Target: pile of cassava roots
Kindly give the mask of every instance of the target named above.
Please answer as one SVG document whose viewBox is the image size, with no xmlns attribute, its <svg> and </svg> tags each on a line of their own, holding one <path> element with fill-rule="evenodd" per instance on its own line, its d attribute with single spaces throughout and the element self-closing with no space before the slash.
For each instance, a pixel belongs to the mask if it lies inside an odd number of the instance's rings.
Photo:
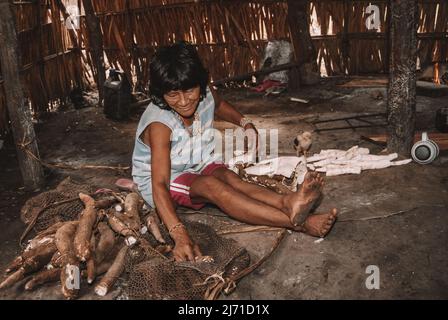
<svg viewBox="0 0 448 320">
<path fill-rule="evenodd" d="M 30 291 L 46 283 L 60 281 L 63 296 L 67 299 L 75 299 L 79 296 L 80 284 L 88 283 L 94 290 L 97 295 L 104 296 L 110 291 L 124 270 L 127 251 L 134 245 L 149 246 L 154 250 L 163 254 L 171 251 L 171 246 L 167 245 L 162 237 L 159 227 L 159 223 L 156 212 L 148 210 L 140 196 L 136 193 L 119 193 L 109 192 L 95 200 L 92 195 L 79 193 L 79 197 L 85 206 L 77 220 L 58 222 L 37 234 L 33 239 L 29 240 L 21 254 L 10 263 L 5 271 L 5 277 L 0 285 L 0 289 L 10 288 L 19 282 L 25 282 L 24 289 Z M 151 245 L 142 235 L 149 231 L 157 241 L 158 245 Z"/>
</svg>

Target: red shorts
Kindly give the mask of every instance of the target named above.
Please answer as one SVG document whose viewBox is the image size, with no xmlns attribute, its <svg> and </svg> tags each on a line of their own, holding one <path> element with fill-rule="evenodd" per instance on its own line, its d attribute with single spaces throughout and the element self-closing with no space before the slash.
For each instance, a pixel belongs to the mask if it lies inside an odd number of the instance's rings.
<svg viewBox="0 0 448 320">
<path fill-rule="evenodd" d="M 216 169 L 221 168 L 227 168 L 226 164 L 214 162 L 209 164 L 205 167 L 198 173 L 194 173 L 188 172 L 182 174 L 175 179 L 170 183 L 170 194 L 175 203 L 183 206 L 198 210 L 205 206 L 205 203 L 197 203 L 193 204 L 190 197 L 190 190 L 191 186 L 196 178 L 200 176 L 210 176 Z"/>
</svg>

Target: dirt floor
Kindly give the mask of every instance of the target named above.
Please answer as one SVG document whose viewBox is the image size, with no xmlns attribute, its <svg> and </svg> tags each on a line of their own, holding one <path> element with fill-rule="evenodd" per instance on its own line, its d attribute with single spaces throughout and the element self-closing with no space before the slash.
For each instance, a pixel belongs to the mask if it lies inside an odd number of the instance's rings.
<svg viewBox="0 0 448 320">
<path fill-rule="evenodd" d="M 359 175 L 328 177 L 324 191 L 325 196 L 318 210 L 323 212 L 333 207 L 340 209 L 339 219 L 329 235 L 322 242 L 316 242 L 316 238 L 297 233 L 288 233 L 272 256 L 255 271 L 240 281 L 236 290 L 222 299 L 448 299 L 448 154 L 443 152 L 433 164 L 424 166 L 413 163 L 404 166 L 364 172 Z M 267 97 L 245 89 L 221 90 L 221 95 L 254 120 L 258 128 L 279 129 L 279 153 L 294 155 L 292 143 L 296 132 L 302 129 L 312 129 L 311 121 L 367 113 L 386 112 L 386 87 L 343 88 L 336 85 L 342 81 L 324 80 L 320 85 L 302 89 L 296 93 L 284 93 L 278 97 Z M 36 128 L 41 156 L 45 161 L 73 166 L 87 165 L 130 166 L 135 130 L 142 108 L 128 122 L 113 122 L 106 119 L 100 109 L 93 107 L 76 110 L 68 107 L 39 121 Z M 0 151 L 0 253 L 0 271 L 19 253 L 18 239 L 25 227 L 19 218 L 20 208 L 28 198 L 36 194 L 25 192 L 22 185 L 14 147 L 10 137 Z M 370 133 L 384 133 L 384 127 L 367 129 L 327 131 L 316 134 L 311 152 L 332 148 L 347 148 L 357 145 L 370 148 L 372 154 L 378 154 L 383 148 L 359 138 Z M 101 170 L 95 169 L 63 170 L 47 170 L 47 189 L 51 189 L 66 176 L 110 188 L 118 177 L 130 177 L 130 170 Z M 433 98 L 417 96 L 418 129 L 433 131 L 436 109 L 448 105 L 448 97 Z M 260 232 L 232 236 L 248 249 L 254 259 L 259 258 L 273 246 L 278 232 Z M 60 288 L 48 286 L 33 293 L 24 295 L 20 286 L 0 293 L 0 299 L 61 299 Z M 380 289 L 366 289 L 366 268 L 370 265 L 378 266 L 380 273 Z M 308 104 L 289 101 L 291 96 L 311 100 Z M 233 127 L 217 120 L 217 129 Z M 192 215 L 191 219 L 202 220 L 207 216 Z M 118 288 L 108 298 L 120 296 Z M 217 212 L 216 208 L 206 208 L 206 212 Z M 93 295 L 86 294 L 83 298 L 94 299 Z"/>
</svg>

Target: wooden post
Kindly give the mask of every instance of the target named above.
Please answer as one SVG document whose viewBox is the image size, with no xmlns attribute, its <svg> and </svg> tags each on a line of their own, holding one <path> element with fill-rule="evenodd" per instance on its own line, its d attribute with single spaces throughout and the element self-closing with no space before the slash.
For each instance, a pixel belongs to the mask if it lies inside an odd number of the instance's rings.
<svg viewBox="0 0 448 320">
<path fill-rule="evenodd" d="M 384 69 L 384 73 L 388 74 L 390 70 L 391 46 L 391 41 L 390 37 L 391 33 L 390 28 L 391 30 L 391 0 L 387 0 L 386 6 L 387 10 L 387 15 L 385 29 L 385 58 Z"/>
<path fill-rule="evenodd" d="M 103 52 L 103 39 L 101 31 L 99 18 L 95 14 L 95 12 L 91 0 L 83 0 L 82 2 L 84 7 L 87 29 L 89 46 L 91 51 L 91 58 L 95 66 L 96 70 L 96 81 L 98 89 L 99 95 L 99 103 L 101 106 L 103 99 L 103 87 L 105 80 L 105 72 Z"/>
<path fill-rule="evenodd" d="M 21 172 L 25 188 L 28 190 L 34 190 L 42 186 L 44 181 L 43 170 L 41 163 L 37 160 L 39 157 L 39 153 L 32 121 L 31 110 L 25 105 L 25 99 L 19 75 L 19 54 L 18 50 L 17 37 L 13 15 L 8 0 L 0 0 L 0 61 L 4 83 L 3 82 L 8 112 L 11 123 L 12 131 L 16 145 L 19 165 Z"/>
<path fill-rule="evenodd" d="M 341 44 L 341 50 L 343 62 L 343 74 L 350 74 L 349 63 L 349 56 L 350 44 L 348 36 L 349 30 L 349 16 L 350 18 L 349 10 L 353 7 L 348 2 L 348 0 L 344 0 L 343 7 L 344 5 L 344 19 L 343 34 Z"/>
<path fill-rule="evenodd" d="M 44 101 L 48 101 L 47 93 L 49 92 L 47 86 L 46 81 L 44 81 L 45 77 L 45 65 L 44 56 L 43 43 L 44 39 L 43 32 L 43 21 L 42 16 L 43 18 L 41 7 L 41 1 L 37 1 L 35 4 L 37 7 L 37 28 L 38 26 L 37 33 L 37 37 L 39 52 L 39 59 L 36 63 L 38 64 L 40 79 L 41 92 Z"/>
<path fill-rule="evenodd" d="M 289 82 L 289 89 L 298 89 L 298 83 L 303 84 L 316 84 L 319 80 L 319 75 L 317 65 L 317 55 L 309 31 L 309 0 L 288 0 L 288 21 L 292 43 L 294 50 L 295 62 L 300 65 L 298 72 L 297 70 L 291 69 Z M 298 74 L 301 79 L 296 79 Z"/>
<path fill-rule="evenodd" d="M 389 137 L 387 144 L 388 152 L 396 152 L 403 155 L 408 156 L 413 144 L 415 125 L 416 95 L 416 76 L 418 7 L 417 0 L 391 0 L 390 4 L 391 12 L 391 23 L 390 27 L 391 47 L 390 68 L 387 111 L 388 111 Z"/>
</svg>

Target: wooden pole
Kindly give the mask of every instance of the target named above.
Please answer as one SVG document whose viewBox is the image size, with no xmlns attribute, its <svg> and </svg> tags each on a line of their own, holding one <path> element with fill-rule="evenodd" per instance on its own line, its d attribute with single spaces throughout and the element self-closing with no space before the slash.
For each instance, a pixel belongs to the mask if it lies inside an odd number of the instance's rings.
<svg viewBox="0 0 448 320">
<path fill-rule="evenodd" d="M 84 0 L 82 1 L 84 9 L 87 28 L 89 47 L 91 50 L 91 58 L 95 66 L 96 70 L 96 81 L 98 89 L 99 95 L 99 104 L 102 105 L 103 97 L 103 87 L 105 80 L 105 71 L 103 51 L 103 39 L 100 24 L 99 18 L 95 14 L 95 12 L 91 0 Z"/>
<path fill-rule="evenodd" d="M 390 4 L 391 14 L 391 23 L 390 27 L 391 46 L 390 69 L 388 92 L 388 102 L 387 106 L 389 129 L 389 139 L 387 143 L 388 152 L 396 152 L 403 155 L 408 156 L 413 144 L 415 125 L 416 95 L 416 70 L 417 48 L 417 29 L 418 7 L 417 0 L 391 0 Z"/>
<path fill-rule="evenodd" d="M 298 74 L 296 70 L 292 69 L 290 73 L 289 88 L 294 90 L 298 88 L 298 83 L 308 85 L 317 83 L 319 80 L 319 75 L 317 65 L 317 55 L 309 31 L 309 0 L 288 0 L 288 21 L 292 45 L 294 49 L 295 63 L 300 65 Z M 296 79 L 297 75 L 299 75 L 301 79 Z"/>
<path fill-rule="evenodd" d="M 391 0 L 388 0 L 386 6 L 387 10 L 387 14 L 385 30 L 385 56 L 384 71 L 386 74 L 389 73 L 390 69 L 391 45 L 390 34 L 391 34 L 390 30 L 391 26 L 391 3 L 390 5 Z"/>
<path fill-rule="evenodd" d="M 33 125 L 32 121 L 31 110 L 26 104 L 19 74 L 19 57 L 17 37 L 13 15 L 8 0 L 0 0 L 0 61 L 7 107 L 13 135 L 16 145 L 19 165 L 24 183 L 24 187 L 28 190 L 34 190 L 42 186 L 44 181 L 43 170 L 41 163 L 39 161 L 39 153 Z"/>
<path fill-rule="evenodd" d="M 341 44 L 342 48 L 341 48 L 343 63 L 343 74 L 350 74 L 349 61 L 350 42 L 348 37 L 349 29 L 349 20 L 350 14 L 349 9 L 350 11 L 352 7 L 350 3 L 349 5 L 349 0 L 344 0 L 344 19 L 343 34 Z"/>
<path fill-rule="evenodd" d="M 212 82 L 211 85 L 216 86 L 222 85 L 232 81 L 236 82 L 239 81 L 243 81 L 249 79 L 253 76 L 257 76 L 269 74 L 274 72 L 286 70 L 294 68 L 298 68 L 299 64 L 290 63 L 286 63 L 288 64 L 283 64 L 275 66 L 275 67 L 263 69 L 258 71 L 251 72 L 241 75 L 230 77 Z"/>
</svg>

